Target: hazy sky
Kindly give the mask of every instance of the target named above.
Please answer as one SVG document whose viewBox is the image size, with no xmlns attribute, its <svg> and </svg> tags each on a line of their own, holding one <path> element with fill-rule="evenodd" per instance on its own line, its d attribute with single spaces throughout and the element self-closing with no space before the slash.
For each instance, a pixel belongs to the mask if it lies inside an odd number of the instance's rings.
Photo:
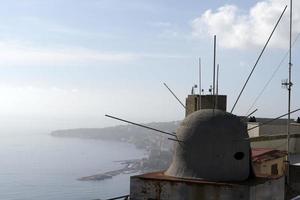
<svg viewBox="0 0 300 200">
<path fill-rule="evenodd" d="M 184 116 L 184 110 L 168 92 L 162 83 L 166 82 L 183 101 L 190 92 L 192 85 L 198 82 L 198 58 L 201 57 L 203 62 L 203 87 L 206 93 L 212 81 L 213 45 L 213 35 L 217 34 L 218 40 L 217 61 L 220 65 L 220 93 L 228 95 L 228 108 L 230 109 L 272 29 L 288 1 L 284 0 L 264 0 L 260 1 L 246 0 L 218 0 L 213 1 L 193 0 L 182 1 L 168 0 L 11 0 L 1 2 L 0 15 L 0 108 L 1 126 L 21 127 L 46 127 L 51 129 L 85 127 L 100 127 L 122 123 L 103 117 L 107 113 L 139 122 L 181 120 Z M 281 61 L 288 50 L 288 11 L 287 11 L 250 81 L 234 113 L 244 115 Z M 257 116 L 277 116 L 287 111 L 287 91 L 281 88 L 281 81 L 288 76 L 288 60 L 284 60 L 281 66 L 263 95 L 257 102 L 253 109 L 258 108 Z M 294 44 L 293 55 L 293 91 L 292 108 L 300 108 L 300 63 L 299 59 L 300 39 Z M 300 2 L 296 0 L 294 4 L 294 29 L 293 34 L 294 40 L 300 32 Z"/>
</svg>

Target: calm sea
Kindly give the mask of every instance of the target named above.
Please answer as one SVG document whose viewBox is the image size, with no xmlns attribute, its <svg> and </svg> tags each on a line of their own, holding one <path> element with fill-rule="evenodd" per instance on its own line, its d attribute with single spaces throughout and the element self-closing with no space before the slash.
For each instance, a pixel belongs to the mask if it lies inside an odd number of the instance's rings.
<svg viewBox="0 0 300 200">
<path fill-rule="evenodd" d="M 139 158 L 143 157 L 145 152 L 136 149 L 133 145 L 122 143 L 94 140 L 88 140 L 72 138 L 58 138 L 50 136 L 48 132 L 28 133 L 30 132 L 9 133 L 1 132 L 0 137 L 0 200 L 90 200 L 99 198 L 103 199 L 129 193 L 129 175 L 120 175 L 108 180 L 96 182 L 83 182 L 76 179 L 81 177 L 120 168 L 121 166 L 114 161 L 119 160 Z"/>
</svg>

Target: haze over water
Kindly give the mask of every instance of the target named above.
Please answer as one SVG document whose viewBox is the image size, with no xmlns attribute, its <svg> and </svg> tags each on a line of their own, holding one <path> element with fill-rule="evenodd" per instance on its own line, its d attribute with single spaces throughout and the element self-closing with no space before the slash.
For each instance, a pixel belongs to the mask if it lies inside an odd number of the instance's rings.
<svg viewBox="0 0 300 200">
<path fill-rule="evenodd" d="M 109 180 L 98 182 L 80 182 L 77 178 L 122 167 L 112 161 L 143 157 L 144 152 L 129 144 L 112 142 L 50 137 L 50 130 L 77 128 L 92 128 L 116 125 L 120 122 L 105 119 L 104 114 L 111 114 L 140 123 L 183 120 L 184 111 L 165 89 L 162 83 L 166 82 L 183 102 L 192 87 L 198 80 L 198 58 L 202 60 L 202 80 L 201 87 L 207 95 L 212 81 L 213 45 L 213 36 L 217 34 L 217 62 L 220 66 L 219 94 L 228 95 L 228 108 L 231 108 L 254 63 L 288 0 L 201 1 L 197 0 L 184 1 L 118 0 L 66 0 L 62 1 L 52 0 L 2 1 L 0 9 L 0 192 L 0 200 L 85 200 L 127 194 L 129 189 L 129 175 L 121 175 Z M 287 91 L 281 88 L 281 82 L 288 77 L 288 59 L 284 56 L 288 50 L 289 38 L 289 17 L 287 11 L 258 64 L 234 112 L 238 115 L 245 115 L 252 104 L 259 110 L 254 115 L 261 117 L 276 117 L 287 112 Z M 300 63 L 298 57 L 300 50 L 300 1 L 294 1 L 293 50 L 293 79 L 292 108 L 299 108 L 300 96 L 299 88 L 300 78 Z M 292 117 L 298 118 L 300 113 L 295 113 Z M 266 88 L 265 93 L 260 93 L 262 88 Z"/>
<path fill-rule="evenodd" d="M 139 158 L 143 156 L 144 152 L 136 149 L 133 145 L 123 143 L 111 142 L 96 140 L 87 140 L 72 138 L 59 138 L 53 137 L 47 132 L 35 132 L 21 131 L 15 132 L 1 132 L 0 149 L 0 199 L 11 200 L 51 200 L 55 199 L 74 200 L 88 200 L 98 198 L 107 198 L 129 193 L 129 175 L 120 175 L 104 181 L 92 182 L 78 181 L 77 178 L 120 168 L 121 166 L 113 161 L 128 159 Z"/>
</svg>

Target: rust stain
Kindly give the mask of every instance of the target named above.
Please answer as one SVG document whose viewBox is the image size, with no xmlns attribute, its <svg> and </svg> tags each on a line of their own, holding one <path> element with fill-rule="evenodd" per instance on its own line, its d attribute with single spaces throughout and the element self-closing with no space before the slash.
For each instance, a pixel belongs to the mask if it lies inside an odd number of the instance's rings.
<svg viewBox="0 0 300 200">
<path fill-rule="evenodd" d="M 156 182 L 155 186 L 156 190 L 156 199 L 159 200 L 161 199 L 161 194 L 162 190 L 160 182 Z"/>
<path fill-rule="evenodd" d="M 224 187 L 231 188 L 241 185 L 251 185 L 253 181 L 252 179 L 249 179 L 245 181 L 241 182 L 220 182 L 212 181 L 197 179 L 180 178 L 168 176 L 165 175 L 164 172 L 152 172 L 154 173 L 150 173 L 141 175 L 133 176 L 134 177 L 140 179 L 150 180 L 162 182 L 168 182 L 169 184 L 173 184 L 184 183 L 188 185 L 199 184 L 211 185 L 216 186 L 220 186 Z M 255 181 L 265 182 L 269 180 L 274 180 L 282 177 L 274 177 L 270 176 L 268 177 L 257 177 L 256 176 Z"/>
</svg>

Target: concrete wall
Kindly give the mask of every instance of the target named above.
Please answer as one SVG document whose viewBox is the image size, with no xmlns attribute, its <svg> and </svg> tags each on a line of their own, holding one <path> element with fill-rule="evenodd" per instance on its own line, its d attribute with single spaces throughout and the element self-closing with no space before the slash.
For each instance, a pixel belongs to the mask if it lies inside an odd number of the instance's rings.
<svg viewBox="0 0 300 200">
<path fill-rule="evenodd" d="M 145 179 L 137 176 L 135 177 L 131 177 L 130 188 L 130 199 L 133 200 L 258 200 L 256 199 L 263 200 L 284 200 L 284 178 L 274 179 L 267 181 L 260 182 L 260 181 L 249 184 L 229 184 L 213 183 L 215 184 L 205 182 L 201 183 L 197 183 L 193 181 L 172 181 L 149 179 Z"/>
<path fill-rule="evenodd" d="M 220 199 L 225 200 L 239 199 L 244 200 L 248 200 L 249 195 L 249 191 L 245 188 L 241 187 L 235 187 L 212 185 L 204 185 L 190 184 L 183 182 L 175 182 L 152 180 L 146 180 L 135 178 L 131 178 L 130 189 L 130 196 L 131 200 L 193 200 L 216 200 Z"/>
<path fill-rule="evenodd" d="M 281 150 L 286 150 L 286 144 L 287 140 L 286 139 L 286 135 L 278 135 L 274 136 L 264 136 L 252 138 L 250 139 L 252 148 L 271 148 Z M 297 154 L 299 154 L 300 152 L 300 134 L 292 134 L 290 138 L 290 153 Z"/>
<path fill-rule="evenodd" d="M 248 131 L 249 137 L 267 136 L 278 135 L 285 135 L 287 131 L 287 125 L 285 124 L 273 124 L 277 122 L 276 121 L 272 124 L 263 125 L 261 126 Z M 298 126 L 292 125 L 290 131 L 291 134 L 300 134 L 300 126 Z M 247 122 L 248 129 L 255 127 L 260 124 L 262 123 L 258 122 Z"/>
<path fill-rule="evenodd" d="M 201 95 L 201 107 L 200 104 L 200 95 L 188 95 L 188 97 L 186 99 L 186 116 L 198 110 L 203 109 L 213 109 L 215 100 L 214 101 L 215 96 L 211 95 Z M 221 110 L 226 111 L 227 107 L 227 96 L 225 95 L 218 95 L 217 97 L 216 108 Z"/>
<path fill-rule="evenodd" d="M 201 95 L 201 109 L 213 109 L 214 107 L 214 102 L 215 100 L 216 101 L 216 109 L 220 109 L 221 110 L 226 111 L 227 107 L 227 96 L 223 95 L 220 95 L 216 96 L 216 100 L 215 99 L 215 96 L 211 95 Z"/>
<path fill-rule="evenodd" d="M 295 142 L 294 147 L 295 152 L 299 153 L 300 151 L 300 138 L 297 138 Z"/>
<path fill-rule="evenodd" d="M 268 124 L 260 127 L 260 136 L 269 135 L 273 135 L 286 134 L 287 130 L 287 125 L 285 124 Z M 295 126 L 291 125 L 290 128 L 290 133 L 293 134 L 300 134 L 300 126 Z M 276 123 L 276 122 L 277 121 L 273 122 Z"/>
<path fill-rule="evenodd" d="M 291 164 L 289 171 L 290 169 L 290 187 L 291 185 L 290 190 L 290 197 L 294 197 L 300 195 L 300 166 L 292 165 Z"/>
<path fill-rule="evenodd" d="M 278 199 L 284 200 L 285 196 L 285 179 L 286 178 L 282 177 L 280 179 L 268 181 L 266 183 L 262 184 L 258 184 L 250 188 L 250 196 L 251 196 L 250 200 L 280 200 Z"/>
<path fill-rule="evenodd" d="M 250 129 L 252 130 L 250 130 L 248 132 L 248 134 L 250 138 L 254 137 L 258 137 L 259 135 L 260 127 L 257 127 L 256 126 L 260 125 L 259 124 L 258 122 L 248 122 L 247 125 L 247 129 Z M 255 128 L 253 127 L 256 127 L 256 128 Z M 253 128 L 253 129 L 251 129 L 251 128 Z"/>
<path fill-rule="evenodd" d="M 187 116 L 192 113 L 198 110 L 199 110 L 199 95 L 188 95 L 188 97 L 186 99 L 186 116 Z"/>
</svg>

